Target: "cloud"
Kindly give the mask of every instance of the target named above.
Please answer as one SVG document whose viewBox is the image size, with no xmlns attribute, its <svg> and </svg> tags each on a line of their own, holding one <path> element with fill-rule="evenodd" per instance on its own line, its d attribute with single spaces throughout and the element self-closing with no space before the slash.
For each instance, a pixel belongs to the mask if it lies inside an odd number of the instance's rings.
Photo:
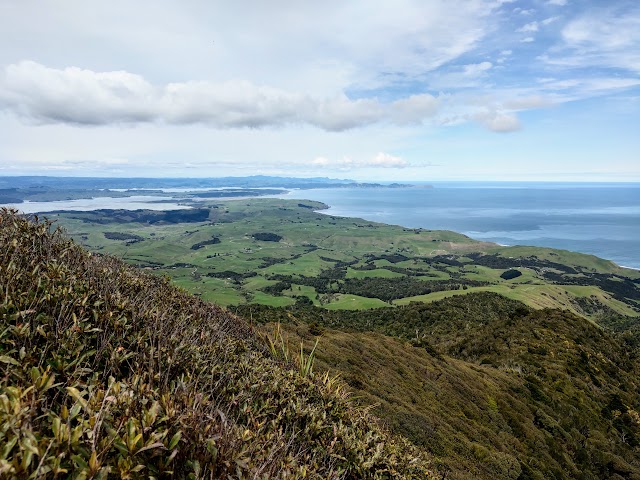
<svg viewBox="0 0 640 480">
<path fill-rule="evenodd" d="M 128 122 L 151 121 L 154 113 L 146 101 L 152 94 L 152 87 L 140 76 L 121 71 L 98 73 L 73 67 L 62 70 L 50 69 L 36 63 L 27 61 L 8 66 L 0 80 L 0 105 L 36 122 L 57 122 L 96 125 L 113 121 Z"/>
<path fill-rule="evenodd" d="M 569 0 L 548 0 L 546 3 L 550 5 L 559 6 L 563 6 L 567 5 L 568 1 Z"/>
<path fill-rule="evenodd" d="M 593 78 L 569 78 L 561 80 L 548 79 L 542 83 L 542 88 L 549 92 L 553 92 L 559 102 L 565 102 L 605 95 L 640 86 L 640 78 L 618 78 L 597 77 Z"/>
<path fill-rule="evenodd" d="M 553 105 L 553 101 L 541 95 L 533 95 L 525 97 L 515 98 L 504 102 L 503 105 L 506 109 L 513 110 L 523 110 L 543 108 Z"/>
<path fill-rule="evenodd" d="M 512 55 L 513 51 L 511 50 L 503 50 L 499 52 L 499 56 L 496 60 L 497 65 L 498 64 L 502 64 L 506 62 L 508 58 Z"/>
<path fill-rule="evenodd" d="M 541 24 L 546 26 L 559 20 L 561 18 L 558 16 L 552 16 L 554 17 L 549 17 L 545 19 L 540 22 Z"/>
<path fill-rule="evenodd" d="M 318 157 L 312 160 L 311 164 L 316 167 L 327 167 L 336 168 L 344 170 L 349 170 L 355 168 L 365 168 L 369 167 L 380 168 L 405 168 L 411 165 L 402 158 L 385 153 L 381 152 L 369 159 L 363 160 L 355 160 L 349 157 L 344 157 L 341 159 L 329 159 L 325 157 Z"/>
<path fill-rule="evenodd" d="M 477 77 L 483 74 L 492 68 L 492 62 L 485 61 L 480 63 L 474 64 L 468 64 L 464 66 L 463 74 L 468 77 Z"/>
<path fill-rule="evenodd" d="M 167 83 L 178 71 L 181 79 L 205 79 L 216 82 L 239 78 L 258 84 L 265 84 L 288 91 L 300 91 L 321 97 L 335 95 L 350 87 L 383 87 L 399 77 L 417 78 L 448 64 L 478 47 L 485 38 L 497 29 L 496 19 L 506 0 L 402 0 L 391 9 L 384 2 L 365 0 L 314 2 L 261 2 L 253 0 L 234 2 L 217 2 L 189 1 L 184 4 L 139 0 L 133 5 L 123 0 L 116 0 L 90 5 L 80 0 L 67 0 L 63 9 L 53 0 L 43 0 L 35 13 L 24 1 L 7 6 L 0 18 L 0 43 L 11 47 L 0 52 L 0 64 L 12 63 L 20 59 L 33 59 L 45 65 L 78 65 L 97 71 L 123 70 L 142 73 L 147 80 L 155 84 Z M 47 38 L 53 48 L 42 48 L 40 38 Z M 125 17 L 119 14 L 124 8 L 128 13 Z"/>
<path fill-rule="evenodd" d="M 395 123 L 400 125 L 421 123 L 425 119 L 433 116 L 437 112 L 439 105 L 438 99 L 428 94 L 419 94 L 407 97 L 407 98 L 398 100 L 392 103 L 391 108 L 392 119 Z"/>
<path fill-rule="evenodd" d="M 535 21 L 533 22 L 528 23 L 516 30 L 516 32 L 523 33 L 536 32 L 540 29 L 539 28 L 538 22 Z"/>
<path fill-rule="evenodd" d="M 562 36 L 569 46 L 590 50 L 596 47 L 605 50 L 614 50 L 627 47 L 637 47 L 640 39 L 640 10 L 636 9 L 635 11 L 626 12 L 626 15 L 620 15 L 616 12 L 606 11 L 591 12 L 567 24 L 562 32 Z"/>
<path fill-rule="evenodd" d="M 201 124 L 217 128 L 270 127 L 294 124 L 307 124 L 329 131 L 341 131 L 364 126 L 383 121 L 395 122 L 399 124 L 418 123 L 434 114 L 438 106 L 437 100 L 429 94 L 413 95 L 385 105 L 376 99 L 350 99 L 343 94 L 328 98 L 320 98 L 240 81 L 216 83 L 201 81 L 192 81 L 156 86 L 146 81 L 142 76 L 123 71 L 99 72 L 73 67 L 60 70 L 49 68 L 30 60 L 8 66 L 0 80 L 0 107 L 36 124 L 58 123 L 95 126 L 117 124 L 161 123 L 178 125 Z"/>
<path fill-rule="evenodd" d="M 369 160 L 368 165 L 372 166 L 390 168 L 403 168 L 409 166 L 409 163 L 403 159 L 399 157 L 394 156 L 381 152 L 379 152 L 376 156 Z"/>
<path fill-rule="evenodd" d="M 547 26 L 555 22 L 561 18 L 558 16 L 552 16 L 554 17 L 549 17 L 540 21 L 534 21 L 526 24 L 516 30 L 516 32 L 521 33 L 534 33 L 539 31 L 541 26 Z"/>
<path fill-rule="evenodd" d="M 590 10 L 566 24 L 561 32 L 563 42 L 549 54 L 542 57 L 548 64 L 575 68 L 590 67 L 623 69 L 636 73 L 640 73 L 640 7 L 635 8 L 601 9 Z"/>
<path fill-rule="evenodd" d="M 412 95 L 392 101 L 383 102 L 375 97 L 352 99 L 343 94 L 322 98 L 266 86 L 259 86 L 244 80 L 223 82 L 191 81 L 154 85 L 139 75 L 124 71 L 100 72 L 75 67 L 52 69 L 29 60 L 7 67 L 0 81 L 0 108 L 13 113 L 27 123 L 96 126 L 141 125 L 197 125 L 217 129 L 258 129 L 300 125 L 312 126 L 325 131 L 338 132 L 379 124 L 400 126 L 419 125 L 427 121 L 439 126 L 456 124 L 443 120 L 443 109 L 450 110 L 449 118 L 474 119 L 493 131 L 500 132 L 518 130 L 519 124 L 515 116 L 500 109 L 517 110 L 547 106 L 550 102 L 534 96 L 501 104 L 495 101 L 475 103 L 464 96 L 448 95 L 436 97 L 426 93 Z M 461 66 L 459 72 L 443 80 L 458 86 L 472 85 L 494 67 L 492 63 L 485 61 Z M 544 89 L 571 87 L 551 82 Z"/>
<path fill-rule="evenodd" d="M 516 114 L 494 111 L 486 111 L 474 115 L 472 118 L 493 132 L 504 133 L 512 132 L 520 130 L 521 126 Z"/>
</svg>

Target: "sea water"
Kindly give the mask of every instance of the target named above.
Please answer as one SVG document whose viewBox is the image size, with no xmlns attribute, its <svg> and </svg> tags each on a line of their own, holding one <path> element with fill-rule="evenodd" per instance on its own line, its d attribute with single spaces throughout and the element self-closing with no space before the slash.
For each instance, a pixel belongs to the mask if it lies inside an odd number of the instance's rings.
<svg viewBox="0 0 640 480">
<path fill-rule="evenodd" d="M 494 242 L 505 245 L 528 245 L 558 248 L 592 254 L 611 260 L 622 266 L 640 269 L 640 184 L 566 183 L 524 183 L 434 182 L 431 189 L 427 185 L 404 188 L 346 188 L 299 190 L 289 193 L 286 198 L 317 200 L 325 203 L 331 207 L 323 212 L 331 215 L 355 217 L 413 228 L 454 230 L 476 239 Z"/>
<path fill-rule="evenodd" d="M 102 209 L 115 209 L 134 210 L 143 209 L 160 211 L 171 210 L 189 209 L 191 207 L 187 205 L 182 205 L 177 203 L 167 202 L 171 197 L 140 195 L 142 196 L 118 197 L 98 197 L 87 199 L 61 200 L 59 201 L 27 201 L 15 204 L 0 204 L 0 207 L 4 207 L 16 209 L 23 213 L 42 213 L 58 211 L 92 211 Z"/>
</svg>

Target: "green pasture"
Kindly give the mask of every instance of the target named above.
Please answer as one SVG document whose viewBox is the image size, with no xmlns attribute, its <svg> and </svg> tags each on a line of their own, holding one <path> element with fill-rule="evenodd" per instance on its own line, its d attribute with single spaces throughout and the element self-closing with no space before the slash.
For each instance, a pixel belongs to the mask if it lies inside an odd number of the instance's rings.
<svg viewBox="0 0 640 480">
<path fill-rule="evenodd" d="M 560 250 L 524 246 L 504 247 L 477 241 L 455 232 L 412 229 L 366 221 L 361 219 L 333 217 L 321 213 L 322 203 L 261 198 L 210 202 L 211 213 L 208 221 L 197 223 L 153 224 L 112 222 L 106 214 L 99 224 L 83 221 L 82 215 L 68 213 L 51 215 L 57 226 L 63 226 L 75 240 L 91 250 L 112 255 L 161 275 L 169 275 L 176 284 L 206 300 L 225 305 L 237 305 L 251 302 L 275 306 L 291 305 L 297 296 L 307 297 L 315 304 L 330 309 L 366 309 L 390 305 L 380 299 L 346 294 L 321 295 L 311 286 L 295 284 L 296 277 L 316 277 L 344 264 L 347 280 L 387 279 L 400 278 L 408 274 L 421 281 L 482 282 L 485 286 L 471 286 L 395 300 L 395 304 L 405 304 L 412 301 L 429 302 L 450 296 L 477 291 L 496 292 L 538 308 L 555 307 L 576 311 L 575 297 L 588 296 L 624 315 L 639 315 L 629 304 L 619 301 L 595 286 L 559 285 L 549 283 L 537 269 L 518 267 L 522 276 L 507 281 L 499 277 L 505 270 L 474 264 L 465 254 L 482 252 L 508 258 L 536 258 L 582 269 L 640 279 L 640 272 L 620 268 L 611 262 L 593 256 Z M 278 295 L 267 294 L 264 289 L 277 283 L 279 278 L 291 278 L 293 286 Z M 142 241 L 131 242 L 106 239 L 105 232 L 142 236 Z M 466 263 L 462 267 L 447 265 L 445 261 L 425 262 L 435 256 L 451 257 Z M 272 233 L 281 237 L 280 241 L 260 241 L 252 236 L 257 233 Z M 231 271 L 232 277 L 214 278 L 207 275 Z M 219 243 L 193 247 L 216 237 Z M 358 269 L 371 263 L 376 267 L 370 270 Z M 311 205 L 319 211 L 302 207 L 298 204 Z"/>
</svg>

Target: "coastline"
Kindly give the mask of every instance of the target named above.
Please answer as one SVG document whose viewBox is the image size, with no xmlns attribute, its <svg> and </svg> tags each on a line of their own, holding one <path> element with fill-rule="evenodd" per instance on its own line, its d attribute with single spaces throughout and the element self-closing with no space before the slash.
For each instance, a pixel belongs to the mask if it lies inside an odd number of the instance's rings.
<svg viewBox="0 0 640 480">
<path fill-rule="evenodd" d="M 446 230 L 460 233 L 476 240 L 491 242 L 506 246 L 522 245 L 565 250 L 596 256 L 633 270 L 640 270 L 640 226 L 640 184 L 613 185 L 609 184 L 573 184 L 569 186 L 554 184 L 536 184 L 534 188 L 519 183 L 508 187 L 485 184 L 467 186 L 458 182 L 452 185 L 433 182 L 435 189 L 379 189 L 366 192 L 356 189 L 315 189 L 294 191 L 280 197 L 284 199 L 311 200 L 328 204 L 330 208 L 320 213 L 341 217 L 353 217 L 375 222 L 431 230 Z"/>
<path fill-rule="evenodd" d="M 607 212 L 607 204 L 594 213 L 587 207 L 584 214 L 567 215 L 566 204 L 559 207 L 548 201 L 548 213 L 543 213 L 545 204 L 530 208 L 517 203 L 522 195 L 533 195 L 529 189 L 516 194 L 514 189 L 498 188 L 493 193 L 506 204 L 498 207 L 475 189 L 471 194 L 457 184 L 453 189 L 440 184 L 437 188 L 369 188 L 353 187 L 300 189 L 280 187 L 288 191 L 276 194 L 194 199 L 202 201 L 226 201 L 267 198 L 322 202 L 325 206 L 317 212 L 328 216 L 360 218 L 367 221 L 416 229 L 455 231 L 479 241 L 491 242 L 503 247 L 518 245 L 558 249 L 593 255 L 613 262 L 621 268 L 640 272 L 640 261 L 629 252 L 640 252 L 640 194 L 640 188 L 635 187 L 629 201 L 632 207 L 611 207 L 611 212 Z M 194 205 L 171 205 L 171 201 L 180 202 L 176 197 L 145 196 L 105 197 L 44 202 L 26 202 L 10 206 L 26 213 L 75 210 L 82 211 L 113 208 L 163 210 L 188 209 Z M 46 209 L 24 207 L 48 204 Z M 491 186 L 483 186 L 482 192 L 491 192 Z M 621 232 L 617 220 L 627 230 Z M 587 225 L 590 214 L 594 225 Z M 638 216 L 638 224 L 634 226 L 632 220 Z M 517 205 L 510 205 L 508 199 L 512 199 Z M 556 218 L 562 219 L 562 224 L 558 225 Z M 579 210 L 580 204 L 572 207 Z M 581 190 L 589 189 L 585 184 Z"/>
</svg>

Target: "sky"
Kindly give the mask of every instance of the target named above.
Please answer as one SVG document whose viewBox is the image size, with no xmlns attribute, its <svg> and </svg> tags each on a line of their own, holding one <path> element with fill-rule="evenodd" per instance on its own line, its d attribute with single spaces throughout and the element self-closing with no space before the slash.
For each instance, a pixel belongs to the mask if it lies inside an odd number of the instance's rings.
<svg viewBox="0 0 640 480">
<path fill-rule="evenodd" d="M 256 175 L 321 176 L 369 181 L 487 180 L 565 181 L 640 181 L 640 2 L 636 0 L 340 0 L 310 1 L 110 0 L 0 0 L 0 175 L 207 177 Z"/>
</svg>

